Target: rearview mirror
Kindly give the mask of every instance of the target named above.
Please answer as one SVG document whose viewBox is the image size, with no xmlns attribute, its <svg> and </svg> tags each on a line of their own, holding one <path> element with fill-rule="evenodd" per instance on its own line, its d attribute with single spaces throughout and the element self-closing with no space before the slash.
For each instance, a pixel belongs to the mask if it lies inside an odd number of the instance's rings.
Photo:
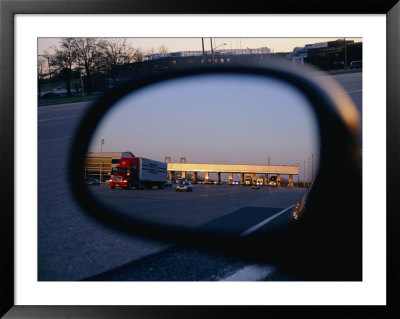
<svg viewBox="0 0 400 319">
<path fill-rule="evenodd" d="M 301 272 L 316 274 L 316 270 L 323 269 L 329 278 L 358 280 L 361 276 L 361 176 L 358 137 L 360 120 L 357 110 L 343 91 L 328 78 L 320 75 L 316 81 L 315 70 L 305 69 L 301 74 L 280 65 L 265 68 L 230 66 L 181 69 L 141 78 L 107 94 L 88 112 L 75 139 L 70 170 L 72 191 L 86 211 L 101 222 L 125 232 L 212 249 L 242 257 L 278 263 L 283 266 L 296 261 Z M 87 187 L 85 181 L 97 174 L 102 184 L 100 188 Z M 312 176 L 308 165 L 307 179 L 304 159 L 312 156 Z"/>
</svg>

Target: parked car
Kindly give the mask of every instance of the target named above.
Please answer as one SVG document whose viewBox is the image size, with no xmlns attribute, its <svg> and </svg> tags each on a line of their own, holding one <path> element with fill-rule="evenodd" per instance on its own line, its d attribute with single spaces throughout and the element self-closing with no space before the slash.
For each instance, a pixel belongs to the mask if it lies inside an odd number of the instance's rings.
<svg viewBox="0 0 400 319">
<path fill-rule="evenodd" d="M 184 191 L 191 192 L 193 191 L 193 187 L 191 183 L 187 181 L 184 181 L 180 183 L 176 186 L 176 190 L 177 192 L 180 191 Z"/>
<path fill-rule="evenodd" d="M 362 67 L 362 61 L 352 61 L 350 64 L 350 69 L 361 69 Z"/>
<path fill-rule="evenodd" d="M 95 178 L 90 178 L 90 177 L 86 179 L 86 184 L 89 185 L 93 185 L 98 186 L 100 185 L 100 181 L 99 180 Z"/>
</svg>

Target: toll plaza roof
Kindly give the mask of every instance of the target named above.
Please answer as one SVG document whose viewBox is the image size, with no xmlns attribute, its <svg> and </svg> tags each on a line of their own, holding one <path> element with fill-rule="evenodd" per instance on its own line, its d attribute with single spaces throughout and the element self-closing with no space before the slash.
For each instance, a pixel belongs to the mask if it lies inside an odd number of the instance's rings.
<svg viewBox="0 0 400 319">
<path fill-rule="evenodd" d="M 262 165 L 240 164 L 233 164 L 191 163 L 167 163 L 167 171 L 176 171 L 199 172 L 208 172 L 231 173 L 245 173 L 270 174 L 268 173 L 298 175 L 299 169 L 297 165 Z"/>
</svg>

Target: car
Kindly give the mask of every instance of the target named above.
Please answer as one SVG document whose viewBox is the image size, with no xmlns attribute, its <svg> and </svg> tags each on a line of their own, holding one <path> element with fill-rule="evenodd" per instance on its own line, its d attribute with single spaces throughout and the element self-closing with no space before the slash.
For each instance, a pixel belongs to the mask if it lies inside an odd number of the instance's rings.
<svg viewBox="0 0 400 319">
<path fill-rule="evenodd" d="M 90 185 L 99 186 L 100 184 L 99 180 L 98 179 L 89 177 L 90 178 L 87 178 L 85 183 L 88 185 Z"/>
<path fill-rule="evenodd" d="M 252 188 L 255 189 L 260 189 L 261 188 L 259 183 L 255 183 L 257 184 L 253 184 Z"/>
<path fill-rule="evenodd" d="M 164 187 L 166 188 L 170 187 L 168 188 L 172 188 L 172 182 L 168 180 L 168 182 L 167 180 L 164 184 Z"/>
<path fill-rule="evenodd" d="M 177 192 L 180 191 L 184 191 L 191 192 L 193 191 L 193 187 L 191 183 L 187 181 L 184 181 L 180 183 L 176 186 L 176 190 Z"/>
<path fill-rule="evenodd" d="M 239 182 L 237 181 L 232 181 L 231 185 L 239 185 Z"/>
<path fill-rule="evenodd" d="M 60 87 L 56 87 L 58 88 L 53 89 L 53 92 L 56 94 L 60 94 L 58 95 L 62 94 L 66 94 L 69 92 L 65 89 Z"/>
<path fill-rule="evenodd" d="M 362 61 L 352 61 L 350 64 L 350 69 L 362 69 Z"/>
</svg>

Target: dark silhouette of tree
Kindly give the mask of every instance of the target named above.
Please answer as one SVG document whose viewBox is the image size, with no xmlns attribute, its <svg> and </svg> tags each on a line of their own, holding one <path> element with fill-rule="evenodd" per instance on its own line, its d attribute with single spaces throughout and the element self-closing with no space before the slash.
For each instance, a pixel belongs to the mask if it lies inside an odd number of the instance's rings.
<svg viewBox="0 0 400 319">
<path fill-rule="evenodd" d="M 124 68 L 123 66 L 127 64 L 136 62 L 144 56 L 142 55 L 140 49 L 135 49 L 128 45 L 126 39 L 107 39 L 100 42 L 99 46 L 103 55 L 101 61 L 100 67 L 102 71 L 110 76 L 115 80 L 117 76 L 123 72 Z"/>
<path fill-rule="evenodd" d="M 60 48 L 55 48 L 55 52 L 51 59 L 53 65 L 57 67 L 58 72 L 62 75 L 66 82 L 67 93 L 70 97 L 71 93 L 71 85 L 72 69 L 77 59 L 77 50 L 74 44 L 74 38 L 63 38 L 61 42 Z"/>
<path fill-rule="evenodd" d="M 45 75 L 46 75 L 45 71 L 46 65 L 45 59 L 41 56 L 38 56 L 37 68 L 38 84 L 38 96 L 42 95 L 41 94 L 41 85 Z"/>
<path fill-rule="evenodd" d="M 102 61 L 103 55 L 101 48 L 103 40 L 102 38 L 73 38 L 73 44 L 76 50 L 77 56 L 78 65 L 84 67 L 85 72 L 87 79 L 85 86 L 89 94 L 93 94 L 93 87 L 91 78 L 93 73 L 94 74 L 97 72 L 101 72 Z"/>
<path fill-rule="evenodd" d="M 162 45 L 158 48 L 158 52 L 161 54 L 165 54 L 168 53 L 168 47 L 167 47 L 163 45 Z"/>
</svg>

